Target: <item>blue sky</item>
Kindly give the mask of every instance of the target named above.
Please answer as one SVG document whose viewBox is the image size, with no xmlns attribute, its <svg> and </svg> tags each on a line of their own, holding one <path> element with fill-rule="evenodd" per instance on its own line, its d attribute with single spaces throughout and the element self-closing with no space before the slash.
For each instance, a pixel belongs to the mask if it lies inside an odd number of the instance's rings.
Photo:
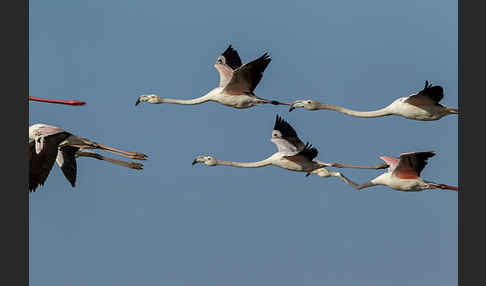
<svg viewBox="0 0 486 286">
<path fill-rule="evenodd" d="M 218 84 L 218 74 L 212 64 L 230 42 L 246 63 L 269 51 L 272 60 L 255 92 L 260 97 L 285 101 L 310 99 L 360 110 L 375 110 L 423 88 L 425 79 L 445 87 L 444 105 L 458 107 L 457 52 L 457 1 L 238 1 L 30 1 L 30 96 L 80 100 L 89 103 L 81 108 L 29 102 L 29 124 L 41 122 L 57 126 L 100 143 L 145 153 L 150 156 L 141 172 L 86 158 L 79 159 L 77 188 L 73 189 L 55 166 L 44 187 L 30 195 L 30 285 L 405 285 L 457 285 L 457 193 L 441 191 L 405 193 L 378 186 L 359 193 L 335 178 L 321 178 L 272 167 L 257 169 L 190 166 L 196 154 L 210 154 L 221 160 L 258 161 L 277 151 L 270 137 L 276 114 L 283 116 L 296 129 L 302 140 L 312 142 L 319 150 L 318 160 L 355 164 L 378 164 L 380 155 L 398 156 L 402 152 L 433 150 L 436 154 L 421 174 L 427 179 L 452 185 L 458 184 L 458 119 L 452 116 L 433 122 L 412 121 L 397 117 L 369 119 L 355 118 L 330 111 L 293 111 L 281 106 L 261 106 L 241 111 L 213 103 L 195 106 L 134 104 L 140 94 L 153 92 L 163 97 L 187 99 L 202 95 Z M 343 173 L 358 182 L 369 180 L 382 171 L 342 169 Z"/>
</svg>

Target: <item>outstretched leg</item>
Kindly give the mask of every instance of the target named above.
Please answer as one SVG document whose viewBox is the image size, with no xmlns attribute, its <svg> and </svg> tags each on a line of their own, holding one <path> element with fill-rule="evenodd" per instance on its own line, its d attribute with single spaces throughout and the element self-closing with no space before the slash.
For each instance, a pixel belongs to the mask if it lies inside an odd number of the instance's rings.
<svg viewBox="0 0 486 286">
<path fill-rule="evenodd" d="M 125 157 L 132 159 L 141 160 L 146 160 L 147 156 L 147 155 L 141 153 L 135 152 L 130 152 L 119 149 L 112 147 L 106 146 L 89 140 L 85 138 L 80 138 L 78 137 L 76 141 L 80 141 L 78 142 L 69 142 L 69 146 L 70 145 L 77 147 L 81 149 L 98 149 L 107 151 Z"/>
<path fill-rule="evenodd" d="M 366 169 L 385 169 L 389 167 L 389 165 L 385 163 L 380 164 L 373 166 L 362 166 L 352 165 L 348 165 L 337 163 L 328 163 L 320 161 L 317 161 L 317 162 L 325 167 L 347 168 Z"/>
<path fill-rule="evenodd" d="M 434 187 L 435 188 L 442 189 L 446 189 L 456 191 L 458 191 L 458 187 L 454 186 L 451 186 L 443 184 L 432 184 L 430 185 Z"/>
<path fill-rule="evenodd" d="M 115 164 L 133 169 L 142 170 L 143 168 L 143 164 L 138 163 L 134 162 L 130 162 L 119 160 L 104 156 L 100 155 L 100 154 L 88 151 L 82 151 L 78 150 L 75 154 L 75 157 L 86 157 L 97 158 L 95 159 L 106 161 Z"/>
<path fill-rule="evenodd" d="M 274 100 L 271 100 L 261 99 L 264 104 L 280 105 L 286 105 L 291 106 L 292 104 L 278 101 Z"/>
</svg>

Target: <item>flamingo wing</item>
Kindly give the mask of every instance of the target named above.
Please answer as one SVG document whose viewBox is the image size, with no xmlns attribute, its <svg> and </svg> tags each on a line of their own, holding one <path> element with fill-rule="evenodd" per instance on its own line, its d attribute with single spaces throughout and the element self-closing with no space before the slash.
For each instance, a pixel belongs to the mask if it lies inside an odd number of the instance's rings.
<svg viewBox="0 0 486 286">
<path fill-rule="evenodd" d="M 318 150 L 310 145 L 312 144 L 307 143 L 304 148 L 304 149 L 297 153 L 297 154 L 289 156 L 285 156 L 283 157 L 298 164 L 301 164 L 307 161 L 312 161 L 318 154 Z"/>
<path fill-rule="evenodd" d="M 233 75 L 233 70 L 227 65 L 219 63 L 217 63 L 216 62 L 215 67 L 218 71 L 220 75 L 220 78 L 219 87 L 224 87 L 228 84 L 231 79 Z"/>
<path fill-rule="evenodd" d="M 35 146 L 37 146 L 36 141 L 29 142 L 29 191 L 31 192 L 35 191 L 38 186 L 44 184 L 53 166 L 57 156 L 58 150 L 58 143 L 64 139 L 57 136 L 51 137 L 44 138 L 42 148 L 38 153 Z"/>
<path fill-rule="evenodd" d="M 231 47 L 233 45 L 229 45 L 227 49 L 219 56 L 223 58 L 223 63 L 224 63 L 229 66 L 233 71 L 241 66 L 242 66 L 242 62 L 237 51 Z"/>
<path fill-rule="evenodd" d="M 219 86 L 224 87 L 228 84 L 231 79 L 233 75 L 233 71 L 241 66 L 242 64 L 241 60 L 236 50 L 233 49 L 231 45 L 218 57 L 216 62 L 215 67 L 218 71 L 220 75 L 220 81 Z"/>
<path fill-rule="evenodd" d="M 407 103 L 420 107 L 420 106 L 433 105 L 438 105 L 440 101 L 444 96 L 443 89 L 441 86 L 434 86 L 431 84 L 429 85 L 428 81 L 425 81 L 425 88 L 416 94 L 409 96 L 406 101 Z"/>
<path fill-rule="evenodd" d="M 66 178 L 70 183 L 72 187 L 76 187 L 75 186 L 77 171 L 77 164 L 75 159 L 75 155 L 79 148 L 67 145 L 67 146 L 60 147 L 56 158 L 56 162 L 61 169 L 63 173 Z"/>
<path fill-rule="evenodd" d="M 276 145 L 279 151 L 284 151 L 297 152 L 301 151 L 305 149 L 305 145 L 299 138 L 296 132 L 291 125 L 278 115 L 277 114 L 274 127 L 272 132 L 272 137 L 271 141 Z M 274 133 L 278 134 L 279 137 L 273 136 Z"/>
<path fill-rule="evenodd" d="M 400 154 L 400 159 L 398 164 L 393 173 L 396 177 L 403 179 L 414 179 L 420 177 L 421 172 L 427 164 L 428 158 L 432 157 L 436 154 L 433 152 L 413 152 L 409 153 L 404 153 Z"/>
<path fill-rule="evenodd" d="M 399 162 L 399 159 L 389 156 L 382 156 L 378 158 L 382 159 L 387 164 L 389 165 L 388 170 L 389 172 L 393 172 L 397 166 Z"/>
<path fill-rule="evenodd" d="M 233 71 L 233 75 L 231 79 L 224 89 L 224 92 L 229 95 L 240 95 L 244 94 L 251 95 L 263 76 L 264 71 L 270 62 L 271 60 L 266 52 L 264 55 L 257 59 L 251 62 L 244 65 Z"/>
<path fill-rule="evenodd" d="M 31 141 L 29 144 L 29 191 L 32 192 L 40 185 L 43 185 L 48 176 L 51 169 L 52 169 L 52 165 L 49 167 L 47 162 L 41 158 L 41 157 L 35 150 L 35 142 Z"/>
</svg>

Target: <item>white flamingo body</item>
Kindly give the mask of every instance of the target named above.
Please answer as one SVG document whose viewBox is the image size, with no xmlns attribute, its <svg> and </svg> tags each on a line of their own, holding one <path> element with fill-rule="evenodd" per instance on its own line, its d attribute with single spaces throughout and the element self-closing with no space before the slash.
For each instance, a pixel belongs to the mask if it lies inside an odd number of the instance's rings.
<svg viewBox="0 0 486 286">
<path fill-rule="evenodd" d="M 408 119 L 424 121 L 431 121 L 438 120 L 447 115 L 452 114 L 448 110 L 441 105 L 430 105 L 418 106 L 411 104 L 407 101 L 410 97 L 401 97 L 396 100 L 386 108 L 390 115 L 398 115 Z"/>
<path fill-rule="evenodd" d="M 298 163 L 296 163 L 290 160 L 285 158 L 285 157 L 290 155 L 280 154 L 278 154 L 278 156 L 273 164 L 275 166 L 292 171 L 303 172 L 309 173 L 319 168 L 321 168 L 324 166 L 315 161 L 305 161 Z"/>
<path fill-rule="evenodd" d="M 427 80 L 425 83 L 425 88 L 419 92 L 406 97 L 402 97 L 397 99 L 389 105 L 381 109 L 374 111 L 357 111 L 338 106 L 327 104 L 322 104 L 313 100 L 298 100 L 293 103 L 290 108 L 289 111 L 299 107 L 309 110 L 333 110 L 348 115 L 356 117 L 371 118 L 393 115 L 401 116 L 408 119 L 424 121 L 431 121 L 438 120 L 447 115 L 458 114 L 458 109 L 447 107 L 438 103 L 443 97 L 443 91 L 442 87 L 429 85 Z"/>
<path fill-rule="evenodd" d="M 210 101 L 217 102 L 223 105 L 239 109 L 244 109 L 263 104 L 286 105 L 290 105 L 289 103 L 285 103 L 272 100 L 268 100 L 257 97 L 253 92 L 260 81 L 266 68 L 271 60 L 266 53 L 258 59 L 243 65 L 237 52 L 230 46 L 218 58 L 214 66 L 218 71 L 220 75 L 220 81 L 219 86 L 213 89 L 203 96 L 193 99 L 185 100 L 162 98 L 154 94 L 142 95 L 136 100 L 136 105 L 142 102 L 146 102 L 154 104 L 169 103 L 187 105 L 195 105 L 204 103 Z"/>
<path fill-rule="evenodd" d="M 432 152 L 412 152 L 410 153 L 404 153 L 400 154 L 400 159 L 395 158 L 388 156 L 382 156 L 381 159 L 388 163 L 389 167 L 386 172 L 373 179 L 368 182 L 359 185 L 342 175 L 341 176 L 342 180 L 354 188 L 358 190 L 378 185 L 385 185 L 395 190 L 409 192 L 415 192 L 430 189 L 445 189 L 458 191 L 457 187 L 425 181 L 420 177 L 420 173 L 427 164 L 427 160 L 436 154 Z"/>
<path fill-rule="evenodd" d="M 380 175 L 371 181 L 375 185 L 384 185 L 396 190 L 403 191 L 419 191 L 423 190 L 427 188 L 428 184 L 424 182 L 421 178 L 409 179 L 401 179 L 394 176 L 392 172 L 387 172 Z"/>
</svg>

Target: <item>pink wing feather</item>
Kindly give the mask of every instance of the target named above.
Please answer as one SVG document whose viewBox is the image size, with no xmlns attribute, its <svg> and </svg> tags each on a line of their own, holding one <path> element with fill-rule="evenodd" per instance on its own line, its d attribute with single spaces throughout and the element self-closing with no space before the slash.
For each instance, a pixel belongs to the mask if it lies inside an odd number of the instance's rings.
<svg viewBox="0 0 486 286">
<path fill-rule="evenodd" d="M 393 172 L 397 166 L 399 162 L 399 159 L 389 156 L 380 156 L 382 157 L 378 157 L 387 163 L 389 166 L 388 170 L 389 172 Z"/>
<path fill-rule="evenodd" d="M 224 87 L 228 84 L 231 79 L 233 75 L 233 70 L 227 65 L 217 63 L 214 66 L 218 71 L 220 75 L 220 81 L 219 85 L 220 87 Z"/>
</svg>

